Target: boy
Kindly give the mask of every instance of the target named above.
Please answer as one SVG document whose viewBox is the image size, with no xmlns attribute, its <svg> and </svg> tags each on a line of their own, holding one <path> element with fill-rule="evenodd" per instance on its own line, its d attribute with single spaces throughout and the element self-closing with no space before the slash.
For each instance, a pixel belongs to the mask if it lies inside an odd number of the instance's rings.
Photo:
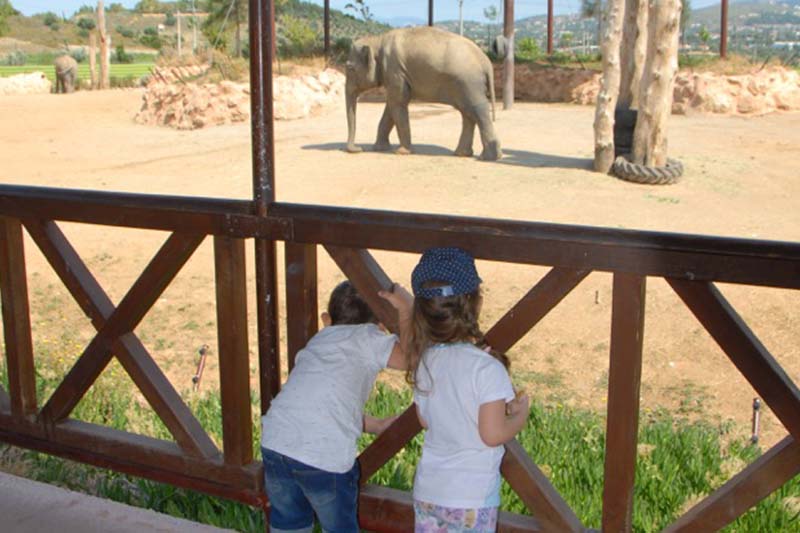
<svg viewBox="0 0 800 533">
<path fill-rule="evenodd" d="M 358 532 L 357 505 L 359 478 L 356 442 L 362 431 L 379 434 L 395 419 L 378 419 L 362 413 L 379 370 L 384 368 L 405 369 L 405 356 L 395 335 L 388 335 L 378 326 L 376 317 L 349 282 L 339 283 L 331 295 L 327 312 L 322 315 L 324 326 L 297 355 L 296 364 L 283 387 L 262 419 L 262 453 L 265 470 L 265 484 L 270 503 L 270 529 L 272 533 L 311 532 L 315 514 L 325 532 Z M 411 297 L 403 288 L 390 296 L 408 302 L 409 314 Z"/>
</svg>

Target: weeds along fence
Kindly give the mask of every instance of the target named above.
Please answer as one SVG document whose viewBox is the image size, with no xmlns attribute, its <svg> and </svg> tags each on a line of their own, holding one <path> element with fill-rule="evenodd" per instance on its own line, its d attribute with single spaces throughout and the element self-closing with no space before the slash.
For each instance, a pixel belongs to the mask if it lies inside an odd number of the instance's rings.
<svg viewBox="0 0 800 533">
<path fill-rule="evenodd" d="M 395 328 L 396 316 L 376 292 L 392 283 L 369 250 L 419 253 L 430 246 L 460 246 L 483 260 L 547 266 L 551 269 L 487 331 L 490 344 L 504 351 L 512 346 L 594 270 L 613 273 L 613 285 L 602 523 L 603 531 L 630 531 L 635 479 L 644 315 L 647 277 L 664 278 L 788 430 L 788 436 L 667 527 L 665 531 L 713 531 L 729 523 L 800 472 L 800 391 L 715 286 L 717 282 L 800 289 L 800 244 L 357 209 L 326 207 L 271 202 L 267 214 L 259 213 L 258 202 L 67 190 L 0 185 L 0 280 L 9 390 L 0 389 L 0 441 L 236 500 L 266 508 L 259 465 L 252 448 L 244 250 L 247 239 L 266 246 L 285 245 L 288 362 L 291 368 L 296 352 L 317 329 L 317 254 L 323 249 L 366 297 L 383 322 Z M 135 327 L 204 239 L 213 238 L 223 436 L 221 450 L 206 433 L 134 333 Z M 26 230 L 98 332 L 49 398 L 37 398 L 23 239 Z M 170 235 L 118 305 L 114 305 L 59 227 L 61 221 L 167 231 Z M 74 420 L 69 414 L 115 356 L 173 436 L 172 442 Z M 507 444 L 501 472 L 532 516 L 501 513 L 499 531 L 587 531 L 584 525 L 516 440 Z M 408 531 L 414 521 L 410 493 L 366 483 L 361 493 L 360 514 L 362 528 L 378 531 Z M 368 479 L 421 430 L 411 408 L 359 455 L 363 481 Z M 280 374 L 277 339 L 268 320 L 258 320 L 262 410 L 278 390 Z M 274 257 L 257 272 L 275 271 Z M 267 282 L 267 296 L 274 302 L 277 295 Z"/>
</svg>

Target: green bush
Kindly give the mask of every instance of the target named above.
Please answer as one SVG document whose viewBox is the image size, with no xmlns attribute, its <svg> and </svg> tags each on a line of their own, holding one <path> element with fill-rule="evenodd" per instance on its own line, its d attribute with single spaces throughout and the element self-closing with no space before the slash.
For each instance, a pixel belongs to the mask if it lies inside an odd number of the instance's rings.
<svg viewBox="0 0 800 533">
<path fill-rule="evenodd" d="M 177 19 L 174 13 L 170 12 L 168 12 L 165 16 L 165 20 L 164 22 L 165 26 L 169 26 L 171 27 L 176 25 L 177 21 Z"/>
<path fill-rule="evenodd" d="M 77 24 L 78 28 L 88 31 L 95 29 L 96 25 L 95 21 L 91 18 L 82 17 L 78 19 Z"/>
<path fill-rule="evenodd" d="M 82 63 L 88 60 L 88 52 L 83 48 L 77 48 L 70 50 L 69 55 L 75 59 L 78 63 Z"/>
<path fill-rule="evenodd" d="M 5 57 L 3 59 L 1 64 L 7 66 L 21 66 L 26 64 L 27 57 L 25 53 L 21 50 L 14 50 Z"/>
<path fill-rule="evenodd" d="M 530 37 L 527 37 L 520 40 L 517 44 L 517 48 L 516 57 L 526 61 L 536 61 L 542 56 L 542 52 L 536 40 Z"/>
<path fill-rule="evenodd" d="M 148 27 L 144 29 L 143 35 L 139 37 L 139 42 L 144 45 L 155 49 L 160 50 L 163 45 L 163 43 L 158 33 L 157 28 L 153 27 Z"/>
<path fill-rule="evenodd" d="M 564 64 L 568 63 L 572 61 L 572 55 L 566 52 L 560 51 L 556 51 L 548 57 L 548 61 L 555 64 Z"/>
<path fill-rule="evenodd" d="M 114 54 L 112 54 L 111 61 L 115 63 L 125 64 L 129 64 L 134 62 L 135 58 L 132 54 L 128 54 L 125 50 L 124 45 L 120 44 L 116 46 Z"/>
<path fill-rule="evenodd" d="M 51 28 L 52 29 L 57 30 L 59 25 L 58 25 L 60 18 L 56 14 L 51 12 L 46 12 L 43 17 L 43 24 Z"/>
<path fill-rule="evenodd" d="M 317 34 L 305 20 L 288 14 L 281 19 L 284 32 L 285 40 L 283 44 L 284 53 L 290 56 L 310 55 L 314 50 L 317 39 Z"/>
<path fill-rule="evenodd" d="M 133 29 L 123 26 L 119 25 L 114 29 L 122 36 L 126 38 L 132 39 L 136 37 L 136 33 Z"/>
</svg>

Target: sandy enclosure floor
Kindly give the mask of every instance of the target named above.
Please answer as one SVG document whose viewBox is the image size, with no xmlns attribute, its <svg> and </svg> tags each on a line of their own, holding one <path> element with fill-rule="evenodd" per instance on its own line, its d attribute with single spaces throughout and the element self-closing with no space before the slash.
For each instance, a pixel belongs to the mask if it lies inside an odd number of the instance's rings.
<svg viewBox="0 0 800 533">
<path fill-rule="evenodd" d="M 408 156 L 380 153 L 348 154 L 342 151 L 346 135 L 344 106 L 312 118 L 276 124 L 277 198 L 281 201 L 754 238 L 800 242 L 800 114 L 776 114 L 752 118 L 712 116 L 672 116 L 669 126 L 669 154 L 685 163 L 686 173 L 680 184 L 662 187 L 636 185 L 591 172 L 593 107 L 517 103 L 510 111 L 498 111 L 496 127 L 506 155 L 499 163 L 451 156 L 460 131 L 460 116 L 447 106 L 412 105 L 412 135 L 418 153 Z M 249 123 L 190 132 L 136 125 L 132 120 L 142 101 L 140 90 L 64 95 L 11 96 L 0 99 L 0 181 L 13 184 L 248 199 L 252 189 Z M 648 282 L 642 397 L 643 412 L 667 406 L 678 416 L 732 420 L 732 435 L 749 435 L 754 391 L 662 279 L 650 278 Z M 513 380 L 542 401 L 604 410 L 607 389 L 611 294 L 611 274 L 593 273 L 511 351 Z M 202 390 L 217 381 L 213 256 L 208 238 L 136 331 L 178 389 L 189 391 L 200 345 L 212 346 Z M 119 301 L 166 236 L 159 232 L 62 224 L 67 235 L 114 301 Z M 720 285 L 722 291 L 795 382 L 800 378 L 800 295 L 795 291 Z M 26 242 L 36 348 L 57 345 L 68 362 L 80 353 L 94 331 L 31 241 Z M 546 268 L 479 262 L 486 293 L 483 321 L 485 330 L 540 279 Z M 372 143 L 383 105 L 363 102 L 358 108 L 358 142 L 366 146 Z M 375 252 L 389 276 L 406 284 L 417 256 Z M 343 276 L 320 249 L 319 290 L 323 306 L 331 289 Z M 761 438 L 767 446 L 786 433 L 768 409 L 763 410 Z M 249 262 L 253 380 L 256 376 L 254 286 Z M 389 373 L 386 379 L 402 387 L 400 375 Z"/>
</svg>

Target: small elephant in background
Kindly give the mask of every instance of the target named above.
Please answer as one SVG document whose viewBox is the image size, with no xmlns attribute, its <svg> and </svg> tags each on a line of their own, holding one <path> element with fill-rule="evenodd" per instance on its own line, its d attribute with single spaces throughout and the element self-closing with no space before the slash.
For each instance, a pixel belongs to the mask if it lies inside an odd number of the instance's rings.
<svg viewBox="0 0 800 533">
<path fill-rule="evenodd" d="M 56 58 L 54 62 L 56 82 L 56 93 L 72 93 L 75 89 L 78 77 L 78 63 L 74 58 L 68 55 L 63 55 Z"/>
<path fill-rule="evenodd" d="M 462 131 L 455 152 L 456 156 L 471 156 L 475 125 L 479 130 L 483 146 L 480 158 L 484 160 L 498 160 L 503 154 L 493 126 L 495 93 L 493 67 L 485 53 L 471 40 L 434 27 L 413 27 L 393 30 L 383 34 L 360 39 L 353 44 L 347 61 L 346 84 L 345 90 L 348 129 L 347 152 L 361 152 L 355 141 L 357 97 L 365 90 L 379 86 L 385 88 L 387 101 L 378 129 L 374 150 L 383 151 L 390 149 L 389 134 L 395 126 L 401 143 L 397 153 L 406 154 L 412 152 L 408 108 L 411 99 L 452 105 L 462 114 Z"/>
</svg>

